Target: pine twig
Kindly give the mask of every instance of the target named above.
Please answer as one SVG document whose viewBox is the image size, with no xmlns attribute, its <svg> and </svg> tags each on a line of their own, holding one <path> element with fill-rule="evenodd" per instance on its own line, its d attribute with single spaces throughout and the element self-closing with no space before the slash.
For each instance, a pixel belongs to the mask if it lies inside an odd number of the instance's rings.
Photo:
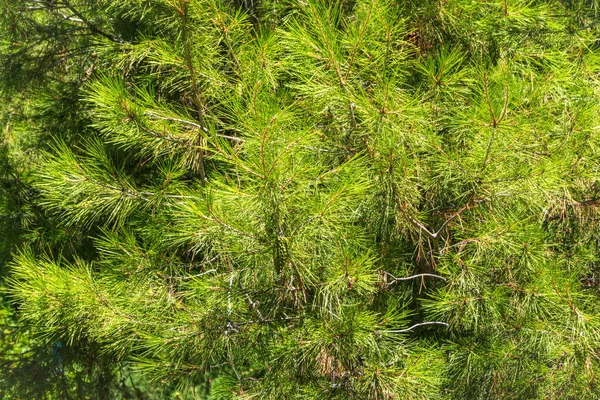
<svg viewBox="0 0 600 400">
<path fill-rule="evenodd" d="M 411 331 L 416 328 L 421 326 L 434 325 L 441 325 L 447 327 L 449 326 L 449 324 L 444 322 L 434 321 L 430 322 L 426 322 L 418 323 L 409 327 L 409 328 L 398 330 L 386 330 L 382 332 L 389 333 L 403 333 Z"/>
<path fill-rule="evenodd" d="M 385 285 L 388 287 L 397 282 L 402 281 L 406 281 L 416 279 L 418 278 L 429 277 L 437 278 L 442 280 L 446 283 L 447 279 L 439 275 L 428 273 L 423 273 L 414 275 L 407 277 L 405 277 L 397 278 L 390 273 L 389 272 L 385 272 L 385 274 L 393 278 L 393 280 Z"/>
</svg>

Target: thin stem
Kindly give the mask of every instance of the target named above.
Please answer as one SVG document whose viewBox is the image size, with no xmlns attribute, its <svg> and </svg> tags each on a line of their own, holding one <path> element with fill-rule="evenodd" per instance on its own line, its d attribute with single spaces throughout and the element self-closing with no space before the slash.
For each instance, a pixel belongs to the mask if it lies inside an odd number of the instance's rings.
<svg viewBox="0 0 600 400">
<path fill-rule="evenodd" d="M 428 273 L 423 273 L 407 277 L 396 278 L 391 274 L 387 272 L 384 273 L 393 278 L 394 279 L 385 286 L 389 286 L 399 281 L 406 281 L 411 280 L 422 277 L 431 277 L 440 279 L 446 282 L 448 280 L 447 279 L 439 275 Z"/>
<path fill-rule="evenodd" d="M 382 332 L 391 333 L 401 333 L 408 332 L 416 328 L 421 326 L 434 325 L 441 325 L 447 327 L 449 326 L 449 324 L 444 322 L 433 321 L 431 322 L 424 322 L 413 325 L 408 328 L 400 330 L 386 330 Z"/>
<path fill-rule="evenodd" d="M 208 133 L 208 129 L 205 127 L 201 125 L 194 122 L 177 118 L 171 117 L 167 117 L 159 115 L 149 111 L 146 111 L 144 114 L 152 118 L 164 120 L 172 122 L 178 122 L 201 130 L 205 132 L 206 133 Z"/>
</svg>

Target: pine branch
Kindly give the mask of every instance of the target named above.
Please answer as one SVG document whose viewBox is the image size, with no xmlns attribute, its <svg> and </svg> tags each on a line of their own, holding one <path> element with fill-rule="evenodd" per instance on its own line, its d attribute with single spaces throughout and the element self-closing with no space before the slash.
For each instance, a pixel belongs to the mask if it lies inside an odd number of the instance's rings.
<svg viewBox="0 0 600 400">
<path fill-rule="evenodd" d="M 128 42 L 117 36 L 105 32 L 92 23 L 80 12 L 74 7 L 70 4 L 69 0 L 62 0 L 62 2 L 65 6 L 68 9 L 86 25 L 91 32 L 97 34 L 106 38 L 113 42 L 120 44 L 126 43 L 131 44 L 131 42 Z"/>
<path fill-rule="evenodd" d="M 323 24 L 321 17 L 313 2 L 314 1 L 308 1 L 308 7 L 312 15 L 313 19 L 312 21 L 315 22 L 320 38 L 322 42 L 325 46 L 328 54 L 328 60 L 330 64 L 332 64 L 337 76 L 339 85 L 343 89 L 345 88 L 346 84 L 342 75 L 342 73 L 334 51 L 326 33 L 326 28 Z M 328 13 L 328 17 L 332 16 Z"/>
<path fill-rule="evenodd" d="M 199 129 L 208 134 L 209 130 L 205 127 L 191 121 L 185 120 L 178 118 L 161 116 L 152 112 L 146 111 L 144 114 L 152 118 L 163 120 L 180 123 L 186 125 Z M 243 139 L 238 137 L 233 137 L 233 136 L 216 133 L 215 136 L 231 140 L 237 142 L 243 142 Z"/>
<path fill-rule="evenodd" d="M 374 0 L 371 0 L 368 12 L 366 17 L 360 29 L 358 37 L 356 42 L 352 49 L 348 63 L 348 65 L 343 81 L 348 81 L 351 70 L 353 66 L 358 49 L 361 43 L 363 37 L 369 25 L 371 16 L 374 6 Z"/>
<path fill-rule="evenodd" d="M 187 68 L 190 75 L 190 79 L 193 95 L 193 102 L 195 106 L 200 128 L 198 129 L 201 131 L 206 131 L 205 121 L 206 117 L 205 112 L 205 106 L 201 96 L 198 84 L 198 80 L 192 57 L 189 28 L 188 29 L 187 13 L 188 1 L 184 0 L 180 0 L 179 7 L 175 7 L 179 13 L 181 18 L 181 24 L 183 31 L 184 57 Z M 197 137 L 198 149 L 198 170 L 202 184 L 206 183 L 206 175 L 204 161 L 204 139 L 203 135 L 199 133 Z"/>
</svg>

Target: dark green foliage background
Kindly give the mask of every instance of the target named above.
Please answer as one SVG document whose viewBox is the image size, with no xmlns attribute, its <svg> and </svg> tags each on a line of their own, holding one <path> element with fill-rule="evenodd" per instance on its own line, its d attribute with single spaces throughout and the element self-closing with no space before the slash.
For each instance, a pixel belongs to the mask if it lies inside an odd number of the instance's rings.
<svg viewBox="0 0 600 400">
<path fill-rule="evenodd" d="M 0 398 L 13 399 L 202 399 L 599 399 L 597 379 L 600 366 L 599 240 L 600 172 L 600 5 L 594 0 L 442 0 L 436 1 L 344 0 L 0 0 L 0 167 Z"/>
</svg>

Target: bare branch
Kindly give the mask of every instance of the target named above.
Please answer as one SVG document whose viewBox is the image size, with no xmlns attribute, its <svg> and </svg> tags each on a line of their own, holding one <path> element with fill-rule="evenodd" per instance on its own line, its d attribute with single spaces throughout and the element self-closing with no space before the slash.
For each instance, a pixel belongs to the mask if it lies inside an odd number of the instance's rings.
<svg viewBox="0 0 600 400">
<path fill-rule="evenodd" d="M 444 322 L 432 321 L 433 322 L 428 322 L 418 323 L 408 328 L 400 330 L 386 330 L 382 332 L 391 333 L 401 333 L 408 332 L 420 326 L 433 325 L 441 325 L 447 327 L 449 326 L 449 324 Z"/>
<path fill-rule="evenodd" d="M 424 225 L 415 219 L 411 217 L 409 217 L 409 221 L 415 226 L 421 230 L 428 236 L 432 239 L 436 239 L 437 237 L 437 233 L 433 233 L 428 230 Z"/>
<path fill-rule="evenodd" d="M 401 281 L 406 281 L 422 277 L 431 277 L 440 279 L 446 282 L 448 280 L 447 279 L 439 275 L 437 275 L 429 273 L 424 273 L 406 277 L 397 278 L 388 272 L 384 273 L 393 278 L 394 279 L 385 286 L 389 286 L 396 282 Z"/>
</svg>

